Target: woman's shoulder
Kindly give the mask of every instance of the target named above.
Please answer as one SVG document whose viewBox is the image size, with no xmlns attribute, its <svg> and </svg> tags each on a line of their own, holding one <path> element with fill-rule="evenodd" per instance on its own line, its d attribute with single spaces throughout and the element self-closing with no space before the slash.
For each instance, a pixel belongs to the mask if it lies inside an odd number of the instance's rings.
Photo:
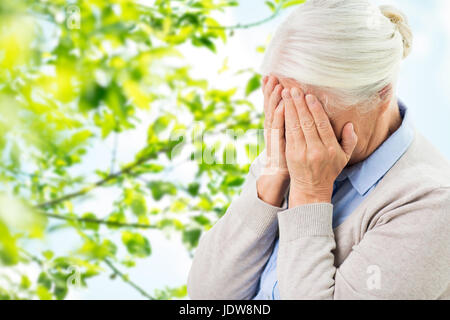
<svg viewBox="0 0 450 320">
<path fill-rule="evenodd" d="M 421 186 L 425 189 L 450 189 L 450 162 L 431 142 L 420 133 L 416 131 L 415 137 L 411 145 L 405 153 L 385 176 L 387 181 L 396 185 L 401 189 L 409 189 Z"/>
<path fill-rule="evenodd" d="M 413 142 L 409 148 L 405 153 L 380 181 L 366 203 L 368 212 L 373 212 L 379 217 L 384 216 L 384 220 L 389 217 L 400 215 L 427 212 L 437 218 L 439 216 L 444 219 L 450 219 L 450 165 L 447 159 L 424 137 L 419 133 L 417 133 Z"/>
</svg>

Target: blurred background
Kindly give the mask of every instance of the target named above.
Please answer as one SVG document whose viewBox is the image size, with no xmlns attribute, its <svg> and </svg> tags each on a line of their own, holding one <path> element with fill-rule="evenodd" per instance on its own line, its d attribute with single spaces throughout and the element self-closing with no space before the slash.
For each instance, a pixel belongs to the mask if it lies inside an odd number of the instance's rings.
<svg viewBox="0 0 450 320">
<path fill-rule="evenodd" d="M 276 27 L 290 11 L 304 1 L 222 0 L 111 0 L 45 1 L 5 0 L 0 5 L 0 299 L 186 299 L 186 280 L 194 250 L 202 233 L 210 228 L 225 211 L 231 200 L 240 190 L 250 163 L 260 151 L 261 136 L 254 130 L 262 128 L 262 100 L 258 70 L 266 46 Z M 408 15 L 415 37 L 413 52 L 404 63 L 399 81 L 399 97 L 409 108 L 417 128 L 450 160 L 450 2 L 445 0 L 407 0 L 380 1 L 372 0 L 373 4 L 394 4 Z M 237 160 L 230 163 L 222 158 L 230 154 Z M 212 154 L 213 161 L 204 161 L 204 154 Z"/>
</svg>

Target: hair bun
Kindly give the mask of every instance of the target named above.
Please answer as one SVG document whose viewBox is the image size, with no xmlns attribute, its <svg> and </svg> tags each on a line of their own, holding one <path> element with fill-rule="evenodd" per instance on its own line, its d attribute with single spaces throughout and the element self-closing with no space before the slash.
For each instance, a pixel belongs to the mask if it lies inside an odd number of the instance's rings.
<svg viewBox="0 0 450 320">
<path fill-rule="evenodd" d="M 412 52 L 413 35 L 412 31 L 409 25 L 408 20 L 405 14 L 393 6 L 385 5 L 380 6 L 380 10 L 384 16 L 388 18 L 392 23 L 396 25 L 403 39 L 403 45 L 404 51 L 403 58 L 405 58 Z"/>
</svg>

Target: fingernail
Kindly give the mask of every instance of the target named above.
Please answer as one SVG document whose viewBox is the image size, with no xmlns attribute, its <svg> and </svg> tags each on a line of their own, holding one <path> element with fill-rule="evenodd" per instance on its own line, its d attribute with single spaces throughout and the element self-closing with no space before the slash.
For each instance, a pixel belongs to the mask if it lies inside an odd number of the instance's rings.
<svg viewBox="0 0 450 320">
<path fill-rule="evenodd" d="M 316 100 L 314 96 L 310 94 L 309 93 L 306 97 L 306 102 L 307 100 L 308 105 L 312 105 L 314 104 Z"/>
<path fill-rule="evenodd" d="M 284 89 L 282 93 L 282 97 L 288 99 L 290 98 L 290 96 L 289 89 Z"/>
<path fill-rule="evenodd" d="M 298 89 L 299 88 L 292 88 L 291 91 L 292 96 L 297 99 L 300 98 L 300 93 Z"/>
</svg>

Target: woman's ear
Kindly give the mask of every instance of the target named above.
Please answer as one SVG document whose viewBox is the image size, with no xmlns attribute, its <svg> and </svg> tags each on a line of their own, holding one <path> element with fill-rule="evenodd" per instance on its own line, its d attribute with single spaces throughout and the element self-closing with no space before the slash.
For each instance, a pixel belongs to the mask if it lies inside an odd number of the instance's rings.
<svg viewBox="0 0 450 320">
<path fill-rule="evenodd" d="M 383 112 L 384 112 L 389 109 L 390 104 L 392 99 L 393 93 L 393 88 L 392 84 L 388 84 L 382 89 L 378 92 L 379 98 L 381 102 L 380 106 L 381 108 L 379 109 Z"/>
</svg>

